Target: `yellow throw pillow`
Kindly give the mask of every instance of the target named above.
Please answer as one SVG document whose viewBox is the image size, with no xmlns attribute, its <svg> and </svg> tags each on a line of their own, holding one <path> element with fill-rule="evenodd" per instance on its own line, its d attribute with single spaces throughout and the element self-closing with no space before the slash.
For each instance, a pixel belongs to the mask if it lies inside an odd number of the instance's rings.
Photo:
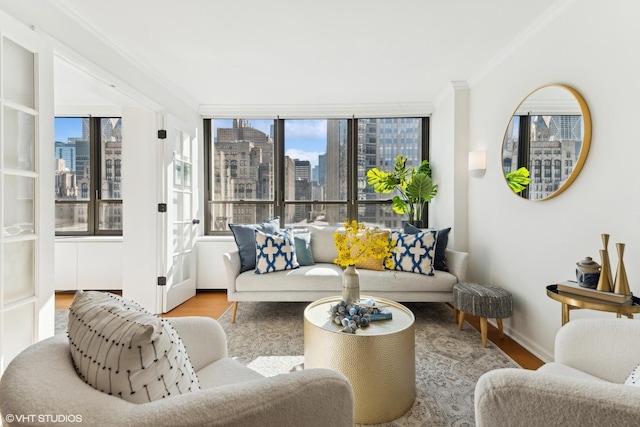
<svg viewBox="0 0 640 427">
<path fill-rule="evenodd" d="M 369 255 L 365 255 L 355 264 L 356 268 L 363 269 L 383 271 L 384 267 L 385 257 L 377 258 Z M 390 231 L 387 230 L 374 233 L 375 237 L 374 243 L 383 244 L 388 244 L 389 234 L 390 236 Z M 352 248 L 352 254 L 357 254 L 361 249 L 361 245 L 354 245 Z M 362 237 L 361 241 L 365 240 Z"/>
</svg>

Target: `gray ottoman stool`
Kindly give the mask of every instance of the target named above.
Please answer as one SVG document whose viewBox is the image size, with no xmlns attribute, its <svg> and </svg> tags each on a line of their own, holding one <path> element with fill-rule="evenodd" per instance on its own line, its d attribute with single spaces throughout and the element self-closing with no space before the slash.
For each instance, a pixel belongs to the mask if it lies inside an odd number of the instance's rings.
<svg viewBox="0 0 640 427">
<path fill-rule="evenodd" d="M 510 292 L 501 288 L 492 285 L 463 282 L 455 285 L 453 291 L 454 321 L 457 316 L 458 326 L 460 331 L 463 325 L 465 312 L 471 314 L 480 318 L 480 322 L 482 342 L 483 347 L 487 347 L 487 318 L 495 318 L 499 329 L 500 337 L 504 337 L 502 319 L 510 317 L 513 311 L 512 304 L 512 296 Z"/>
</svg>

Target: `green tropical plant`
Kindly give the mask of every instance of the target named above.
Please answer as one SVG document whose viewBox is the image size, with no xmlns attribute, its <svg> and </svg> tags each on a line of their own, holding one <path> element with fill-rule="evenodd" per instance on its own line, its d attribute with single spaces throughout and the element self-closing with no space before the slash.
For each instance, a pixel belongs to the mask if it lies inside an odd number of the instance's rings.
<svg viewBox="0 0 640 427">
<path fill-rule="evenodd" d="M 514 171 L 510 172 L 505 175 L 508 184 L 514 193 L 518 193 L 524 190 L 530 182 L 529 172 L 526 167 L 522 167 Z"/>
<path fill-rule="evenodd" d="M 383 171 L 376 168 L 372 168 L 367 172 L 368 184 L 372 185 L 375 192 L 380 193 L 390 193 L 395 190 L 400 194 L 393 197 L 392 204 L 394 212 L 402 215 L 407 214 L 409 221 L 421 221 L 424 204 L 434 198 L 437 193 L 437 185 L 433 184 L 431 176 L 431 168 L 428 161 L 424 160 L 418 168 L 407 167 L 406 163 L 408 159 L 408 156 L 397 155 L 393 171 Z"/>
</svg>

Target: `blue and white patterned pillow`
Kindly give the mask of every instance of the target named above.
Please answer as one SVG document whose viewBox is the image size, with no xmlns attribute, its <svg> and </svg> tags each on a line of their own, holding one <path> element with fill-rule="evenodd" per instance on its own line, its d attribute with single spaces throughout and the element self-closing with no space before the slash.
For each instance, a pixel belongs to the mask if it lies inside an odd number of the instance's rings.
<svg viewBox="0 0 640 427">
<path fill-rule="evenodd" d="M 437 230 L 426 230 L 414 234 L 404 233 L 395 231 L 391 234 L 390 238 L 397 241 L 392 256 L 395 270 L 404 271 L 422 274 L 430 276 L 434 276 L 434 263 L 437 233 Z"/>
<path fill-rule="evenodd" d="M 255 231 L 256 248 L 256 265 L 255 274 L 262 274 L 277 271 L 299 268 L 299 264 L 296 255 L 293 230 L 289 228 L 272 234 L 265 233 L 258 230 Z"/>
</svg>

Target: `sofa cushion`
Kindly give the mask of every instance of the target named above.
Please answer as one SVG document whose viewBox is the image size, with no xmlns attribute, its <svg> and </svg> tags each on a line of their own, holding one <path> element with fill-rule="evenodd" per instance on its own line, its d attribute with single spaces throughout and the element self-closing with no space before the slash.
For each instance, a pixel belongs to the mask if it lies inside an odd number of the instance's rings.
<svg viewBox="0 0 640 427">
<path fill-rule="evenodd" d="M 277 271 L 294 269 L 299 267 L 296 254 L 292 229 L 290 228 L 271 234 L 256 230 L 255 231 L 256 268 L 255 274 L 263 274 Z"/>
<path fill-rule="evenodd" d="M 434 263 L 434 269 L 442 271 L 449 271 L 449 270 L 446 264 L 446 251 L 448 244 L 448 239 L 450 230 L 451 232 L 451 227 L 437 230 L 437 239 L 435 256 Z M 416 227 L 408 223 L 404 223 L 404 233 L 414 234 L 423 231 L 422 229 Z"/>
<path fill-rule="evenodd" d="M 300 300 L 299 293 L 330 292 L 339 295 L 341 289 L 343 269 L 335 264 L 317 263 L 312 266 L 303 266 L 294 270 L 280 271 L 263 275 L 256 275 L 251 272 L 241 273 L 236 280 L 236 290 L 243 293 L 248 292 L 262 295 L 263 297 L 272 292 L 284 292 L 294 300 Z M 360 295 L 377 295 L 388 292 L 452 292 L 453 287 L 457 282 L 457 278 L 449 272 L 435 271 L 433 276 L 423 275 L 400 271 L 394 271 L 358 270 L 360 274 Z M 320 297 L 313 297 L 310 301 Z"/>
<path fill-rule="evenodd" d="M 333 263 L 334 260 L 338 255 L 333 235 L 339 228 L 335 226 L 323 225 L 308 225 L 307 228 L 311 234 L 311 246 L 315 262 L 318 263 Z"/>
<path fill-rule="evenodd" d="M 298 263 L 302 266 L 306 266 L 315 264 L 311 246 L 311 236 L 310 232 L 294 232 L 294 240 L 296 252 Z"/>
<path fill-rule="evenodd" d="M 437 230 L 425 230 L 418 233 L 410 234 L 399 232 L 392 232 L 391 239 L 396 242 L 392 257 L 394 264 L 394 269 L 397 270 L 410 272 L 433 276 L 433 264 L 435 253 Z"/>
<path fill-rule="evenodd" d="M 159 318 L 136 303 L 113 294 L 93 291 L 84 292 L 80 290 L 76 293 L 69 312 L 68 332 L 71 354 L 75 368 L 80 378 L 97 390 L 116 396 L 133 403 L 144 403 L 201 389 L 199 383 L 182 341 L 168 320 Z"/>
<path fill-rule="evenodd" d="M 255 231 L 256 230 L 262 231 L 266 233 L 274 233 L 280 229 L 280 225 L 279 217 L 260 224 L 228 224 L 233 234 L 237 245 L 240 257 L 241 265 L 240 271 L 242 272 L 254 269 L 256 264 Z"/>
</svg>

